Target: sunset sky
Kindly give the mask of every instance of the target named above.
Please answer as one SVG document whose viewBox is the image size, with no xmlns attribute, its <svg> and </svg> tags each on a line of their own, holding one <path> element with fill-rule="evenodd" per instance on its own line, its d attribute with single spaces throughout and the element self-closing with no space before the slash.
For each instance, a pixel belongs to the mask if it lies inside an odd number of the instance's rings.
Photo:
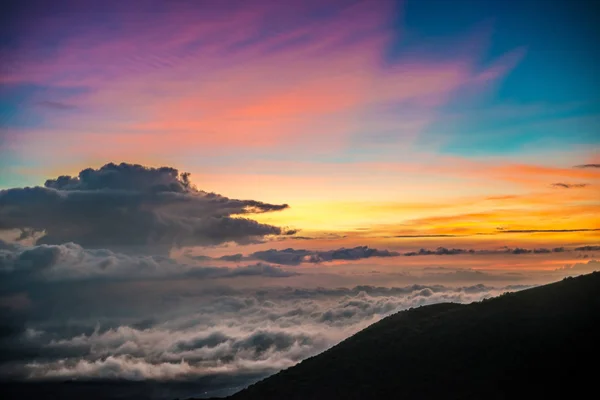
<svg viewBox="0 0 600 400">
<path fill-rule="evenodd" d="M 162 293 L 151 279 L 178 276 L 168 287 L 179 295 L 192 262 L 196 278 L 240 288 L 426 284 L 539 283 L 562 277 L 570 268 L 597 269 L 593 251 L 600 255 L 600 48 L 594 40 L 597 25 L 581 1 L 524 0 L 288 1 L 36 1 L 10 2 L 0 19 L 0 244 L 0 267 L 10 272 L 26 251 L 57 249 L 65 263 L 43 279 L 85 280 L 114 273 L 120 280 L 134 272 L 120 265 L 142 265 L 130 257 L 155 257 L 150 281 L 128 289 L 116 284 L 106 291 L 117 298 L 146 290 Z M 13 310 L 31 309 L 45 301 L 42 293 L 55 293 L 56 307 L 67 304 L 58 286 L 36 293 L 16 283 L 0 287 L 0 306 Z M 335 332 L 306 352 L 260 367 L 271 372 L 321 350 L 379 316 L 409 304 L 402 301 Z M 38 370 L 29 364 L 29 376 L 77 376 L 81 372 L 52 364 Z M 133 311 L 110 326 L 133 328 L 133 320 L 142 316 L 140 294 Z M 98 273 L 70 269 L 75 264 L 105 258 Z M 359 252 L 341 256 L 330 252 L 362 246 L 391 254 Z M 189 172 L 197 190 L 181 186 L 176 173 Z M 98 319 L 88 324 L 107 320 L 110 312 L 94 303 Z M 170 332 L 178 329 L 168 313 L 161 327 Z M 129 350 L 106 350 L 114 360 Z M 164 369 L 156 370 L 151 377 L 172 377 Z M 35 325 L 36 332 L 51 328 L 48 321 Z M 40 321 L 40 308 L 24 320 Z M 264 281 L 247 280 L 246 275 L 260 275 Z M 84 314 L 71 310 L 62 319 Z M 178 357 L 166 357 L 160 362 L 171 363 Z M 67 182 L 57 178 L 64 175 L 75 177 Z M 109 172 L 118 178 L 103 181 Z"/>
<path fill-rule="evenodd" d="M 149 166 L 172 166 L 191 173 L 197 187 L 231 197 L 289 204 L 290 210 L 258 217 L 258 221 L 293 227 L 311 235 L 332 232 L 378 241 L 396 235 L 469 235 L 510 230 L 587 230 L 600 227 L 599 152 L 600 109 L 596 63 L 598 51 L 586 35 L 592 27 L 574 4 L 546 1 L 503 2 L 466 0 L 457 2 L 435 1 L 311 2 L 250 4 L 233 1 L 165 4 L 157 1 L 141 9 L 131 3 L 114 4 L 82 2 L 43 4 L 31 10 L 14 9 L 17 17 L 6 27 L 12 34 L 3 42 L 0 99 L 2 187 L 37 185 L 52 177 L 123 160 Z M 597 231 L 553 234 L 518 235 L 521 240 L 587 242 L 599 239 Z M 518 236 L 498 235 L 484 240 L 503 243 Z"/>
</svg>

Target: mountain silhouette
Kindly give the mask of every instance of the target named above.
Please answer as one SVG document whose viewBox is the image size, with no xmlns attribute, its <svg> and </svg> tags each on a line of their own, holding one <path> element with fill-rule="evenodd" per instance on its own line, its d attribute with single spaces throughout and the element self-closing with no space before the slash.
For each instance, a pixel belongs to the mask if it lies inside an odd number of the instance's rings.
<svg viewBox="0 0 600 400">
<path fill-rule="evenodd" d="M 446 303 L 420 307 L 396 313 L 374 324 L 326 351 L 254 384 L 227 398 L 234 400 L 402 399 L 456 399 L 573 398 L 597 392 L 600 330 L 600 271 L 590 274 L 514 293 L 506 293 L 498 297 L 466 305 Z"/>
</svg>

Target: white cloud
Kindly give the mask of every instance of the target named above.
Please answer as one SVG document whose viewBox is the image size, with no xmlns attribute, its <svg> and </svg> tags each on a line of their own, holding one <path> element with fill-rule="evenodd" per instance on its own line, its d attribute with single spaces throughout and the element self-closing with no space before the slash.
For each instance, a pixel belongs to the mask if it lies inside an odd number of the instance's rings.
<svg viewBox="0 0 600 400">
<path fill-rule="evenodd" d="M 406 308 L 449 301 L 466 303 L 479 300 L 504 292 L 504 288 L 496 289 L 483 286 L 460 288 L 415 285 L 404 288 L 381 288 L 364 286 L 352 289 L 336 289 L 298 290 L 291 288 L 265 290 L 260 293 L 229 296 L 218 296 L 194 306 L 195 312 L 176 317 L 165 316 L 150 326 L 141 329 L 126 324 L 103 331 L 99 325 L 92 333 L 57 337 L 49 332 L 23 338 L 39 347 L 39 355 L 52 354 L 45 361 L 37 360 L 26 364 L 25 369 L 30 378 L 75 378 L 182 379 L 220 373 L 237 375 L 253 372 L 269 373 L 291 366 L 305 358 L 320 352 L 387 315 Z"/>
</svg>

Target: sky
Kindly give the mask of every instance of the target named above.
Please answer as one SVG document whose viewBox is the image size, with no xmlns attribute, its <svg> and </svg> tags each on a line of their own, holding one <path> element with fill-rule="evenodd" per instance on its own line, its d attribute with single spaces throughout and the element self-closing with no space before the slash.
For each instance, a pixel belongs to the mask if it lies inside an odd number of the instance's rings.
<svg viewBox="0 0 600 400">
<path fill-rule="evenodd" d="M 600 237 L 600 48 L 596 46 L 598 5 L 594 1 L 525 0 L 513 2 L 491 0 L 321 1 L 53 1 L 8 1 L 0 25 L 0 303 L 3 332 L 0 348 L 13 350 L 0 360 L 0 378 L 30 380 L 76 378 L 203 380 L 193 395 L 228 393 L 323 350 L 387 314 L 412 306 L 445 301 L 468 302 L 598 269 Z"/>
</svg>

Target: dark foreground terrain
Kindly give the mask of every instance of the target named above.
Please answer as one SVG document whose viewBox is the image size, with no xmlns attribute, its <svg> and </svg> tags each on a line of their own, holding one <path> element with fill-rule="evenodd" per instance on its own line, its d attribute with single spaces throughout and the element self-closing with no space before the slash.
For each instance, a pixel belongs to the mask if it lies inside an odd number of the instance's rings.
<svg viewBox="0 0 600 400">
<path fill-rule="evenodd" d="M 440 304 L 413 309 L 392 315 L 360 332 L 327 351 L 255 384 L 229 398 L 234 400 L 303 399 L 463 399 L 564 398 L 595 397 L 598 389 L 600 345 L 600 272 L 586 275 L 468 305 Z"/>
<path fill-rule="evenodd" d="M 126 400 L 163 400 L 188 399 L 202 395 L 206 398 L 206 388 L 211 388 L 210 396 L 225 396 L 234 392 L 236 388 L 231 388 L 231 377 L 225 376 L 212 376 L 185 381 L 149 381 L 107 380 L 82 380 L 60 381 L 56 380 L 39 382 L 0 382 L 0 400 Z M 256 380 L 260 378 L 255 376 L 243 376 L 240 381 Z"/>
</svg>

